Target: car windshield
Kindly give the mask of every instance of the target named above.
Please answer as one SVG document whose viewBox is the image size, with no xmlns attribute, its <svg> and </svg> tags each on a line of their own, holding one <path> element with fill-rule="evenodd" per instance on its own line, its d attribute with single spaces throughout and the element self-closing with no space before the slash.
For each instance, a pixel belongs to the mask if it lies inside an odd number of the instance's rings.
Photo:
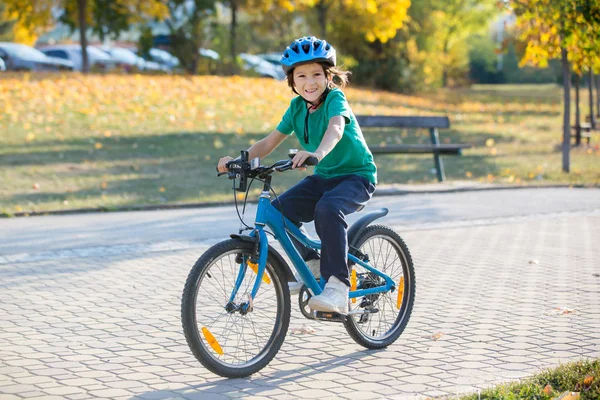
<svg viewBox="0 0 600 400">
<path fill-rule="evenodd" d="M 14 43 L 4 43 L 0 44 L 0 48 L 4 49 L 11 57 L 13 57 L 35 61 L 47 61 L 48 59 L 45 54 L 38 50 L 28 46 Z"/>
</svg>

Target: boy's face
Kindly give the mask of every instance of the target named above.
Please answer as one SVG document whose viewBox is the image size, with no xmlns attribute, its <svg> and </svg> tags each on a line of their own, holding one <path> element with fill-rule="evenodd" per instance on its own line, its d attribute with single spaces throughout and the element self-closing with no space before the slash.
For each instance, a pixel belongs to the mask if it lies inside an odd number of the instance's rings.
<svg viewBox="0 0 600 400">
<path fill-rule="evenodd" d="M 294 86 L 295 90 L 306 100 L 310 102 L 315 102 L 323 93 L 327 89 L 328 81 L 322 65 L 317 63 L 312 63 L 310 64 L 306 64 L 296 67 L 293 72 Z"/>
</svg>

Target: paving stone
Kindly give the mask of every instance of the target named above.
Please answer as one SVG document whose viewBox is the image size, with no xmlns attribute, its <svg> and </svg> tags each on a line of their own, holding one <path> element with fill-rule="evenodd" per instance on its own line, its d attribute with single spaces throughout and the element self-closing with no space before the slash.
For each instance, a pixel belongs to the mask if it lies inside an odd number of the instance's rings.
<svg viewBox="0 0 600 400">
<path fill-rule="evenodd" d="M 48 394 L 51 395 L 67 395 L 86 392 L 83 388 L 79 387 L 74 387 L 62 386 L 63 385 L 56 387 L 44 388 L 43 391 Z"/>
<path fill-rule="evenodd" d="M 376 399 L 381 399 L 382 395 L 377 393 L 365 391 L 354 391 L 344 394 L 340 394 L 339 397 L 345 399 L 369 400 Z"/>
<path fill-rule="evenodd" d="M 89 395 L 90 394 L 85 393 L 82 393 L 78 394 L 74 394 L 65 396 L 66 399 L 71 400 L 91 400 L 94 398 Z"/>
<path fill-rule="evenodd" d="M 90 395 L 91 395 L 98 398 L 113 398 L 118 397 L 129 396 L 132 394 L 128 391 L 123 389 L 116 389 L 110 388 L 112 389 L 104 389 L 100 390 L 90 391 Z"/>
</svg>

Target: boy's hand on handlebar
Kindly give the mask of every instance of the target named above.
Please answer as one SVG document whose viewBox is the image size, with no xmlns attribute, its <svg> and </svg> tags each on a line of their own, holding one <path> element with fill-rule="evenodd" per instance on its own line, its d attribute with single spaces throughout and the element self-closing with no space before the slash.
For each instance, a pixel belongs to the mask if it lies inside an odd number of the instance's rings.
<svg viewBox="0 0 600 400">
<path fill-rule="evenodd" d="M 217 169 L 218 172 L 227 172 L 228 170 L 226 166 L 226 163 L 235 160 L 231 157 L 227 156 L 226 157 L 220 158 L 218 162 Z"/>
<path fill-rule="evenodd" d="M 295 169 L 306 170 L 306 166 L 303 166 L 309 157 L 313 157 L 319 160 L 319 158 L 315 153 L 304 151 L 298 151 L 292 160 L 292 168 Z"/>
</svg>

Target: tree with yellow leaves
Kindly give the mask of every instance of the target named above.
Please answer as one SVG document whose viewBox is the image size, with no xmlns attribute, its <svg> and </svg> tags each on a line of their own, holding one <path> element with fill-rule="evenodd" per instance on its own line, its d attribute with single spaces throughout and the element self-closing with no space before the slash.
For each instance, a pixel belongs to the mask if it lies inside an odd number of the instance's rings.
<svg viewBox="0 0 600 400">
<path fill-rule="evenodd" d="M 398 0 L 394 1 L 382 0 L 298 0 L 292 4 L 301 10 L 307 11 L 311 10 L 316 11 L 320 36 L 326 38 L 337 37 L 343 31 L 356 34 L 369 42 L 379 41 L 385 43 L 396 36 L 397 32 L 407 20 L 407 13 L 411 4 L 411 0 Z"/>
<path fill-rule="evenodd" d="M 57 1 L 53 0 L 26 1 L 14 0 L 0 0 L 0 25 L 6 24 L 6 29 L 10 28 L 10 32 L 5 32 L 4 35 L 7 39 L 15 42 L 29 45 L 33 45 L 39 36 L 51 29 L 54 23 L 54 19 L 52 13 L 52 9 L 57 5 Z"/>
<path fill-rule="evenodd" d="M 597 55 L 600 50 L 600 0 L 511 0 L 509 4 L 517 16 L 517 27 L 520 33 L 520 37 L 527 45 L 521 64 L 543 67 L 547 66 L 549 59 L 560 58 L 562 63 L 563 77 L 563 94 L 564 108 L 563 117 L 562 168 L 564 172 L 570 172 L 570 147 L 571 137 L 570 116 L 571 64 L 575 73 L 579 73 L 587 66 L 592 67 L 592 60 L 597 59 Z"/>
<path fill-rule="evenodd" d="M 284 49 L 290 42 L 292 38 L 304 34 L 304 32 L 299 33 L 300 17 L 301 15 L 296 6 L 291 0 L 249 0 L 246 9 L 248 14 L 252 19 L 253 28 L 256 32 L 267 35 L 274 40 L 271 44 L 273 49 Z"/>
<path fill-rule="evenodd" d="M 423 79 L 430 85 L 439 85 L 446 87 L 455 82 L 464 82 L 468 68 L 468 39 L 473 35 L 484 33 L 488 31 L 490 23 L 500 11 L 497 7 L 495 0 L 422 0 L 413 3 L 409 11 L 409 21 L 403 38 L 411 48 L 406 49 L 412 66 L 419 67 L 422 71 Z"/>
<path fill-rule="evenodd" d="M 371 43 L 377 41 L 384 43 L 395 37 L 397 32 L 407 20 L 407 12 L 410 5 L 410 0 L 399 0 L 395 1 L 381 0 L 245 0 L 248 12 L 252 14 L 267 14 L 276 20 L 288 22 L 297 15 L 302 15 L 309 24 L 315 20 L 315 36 L 319 36 L 334 43 L 339 38 L 345 40 L 365 40 Z M 282 38 L 283 42 L 287 43 L 293 38 Z M 312 30 L 305 29 L 306 34 Z"/>
</svg>

